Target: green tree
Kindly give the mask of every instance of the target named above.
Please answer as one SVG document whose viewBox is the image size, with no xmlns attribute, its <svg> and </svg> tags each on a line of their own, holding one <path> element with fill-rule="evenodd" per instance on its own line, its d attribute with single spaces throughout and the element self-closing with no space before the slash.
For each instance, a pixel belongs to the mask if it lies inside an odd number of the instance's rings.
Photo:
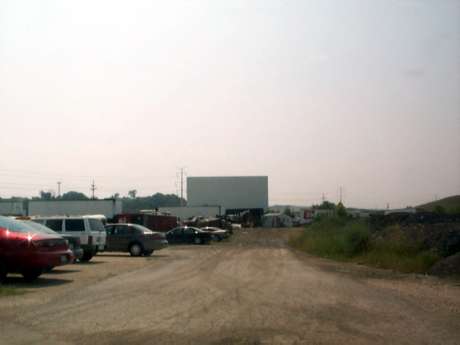
<svg viewBox="0 0 460 345">
<path fill-rule="evenodd" d="M 80 192 L 74 191 L 70 191 L 65 193 L 61 196 L 61 200 L 88 200 L 89 198 L 84 194 Z"/>
<path fill-rule="evenodd" d="M 133 198 L 131 199 L 135 199 L 137 194 L 137 190 L 133 189 L 133 190 L 128 191 L 128 197 Z"/>
<path fill-rule="evenodd" d="M 181 205 L 181 199 L 177 195 L 173 194 L 167 194 L 157 193 L 153 195 L 145 197 L 135 197 L 137 198 L 127 197 L 123 198 L 123 207 L 124 211 L 129 212 L 137 212 L 143 209 L 153 209 L 161 207 L 172 207 Z M 186 206 L 186 200 L 182 198 L 182 204 Z"/>
<path fill-rule="evenodd" d="M 41 190 L 39 193 L 40 199 L 43 200 L 50 200 L 54 198 L 54 194 L 50 191 L 45 191 Z"/>
<path fill-rule="evenodd" d="M 341 217 L 346 217 L 347 215 L 346 209 L 343 204 L 344 203 L 340 202 L 337 204 L 336 211 L 338 216 Z"/>
<path fill-rule="evenodd" d="M 318 209 L 330 210 L 334 210 L 336 209 L 336 205 L 333 203 L 326 200 L 325 200 L 318 206 L 315 207 Z"/>
</svg>

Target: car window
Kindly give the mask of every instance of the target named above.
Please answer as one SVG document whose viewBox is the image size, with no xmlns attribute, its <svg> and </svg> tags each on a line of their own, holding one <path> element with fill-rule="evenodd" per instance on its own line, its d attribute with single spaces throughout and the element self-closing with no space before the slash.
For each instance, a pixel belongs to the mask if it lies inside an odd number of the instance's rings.
<svg viewBox="0 0 460 345">
<path fill-rule="evenodd" d="M 74 232 L 81 231 L 85 231 L 84 220 L 82 219 L 66 219 L 65 222 L 65 227 L 66 231 L 71 231 L 69 232 L 76 231 Z"/>
<path fill-rule="evenodd" d="M 184 234 L 188 235 L 196 233 L 194 232 L 196 231 L 192 228 L 188 228 L 184 229 Z"/>
<path fill-rule="evenodd" d="M 105 229 L 103 223 L 98 219 L 88 219 L 91 231 L 105 231 Z"/>
<path fill-rule="evenodd" d="M 50 219 L 46 220 L 46 225 L 49 228 L 55 231 L 60 232 L 62 231 L 62 219 Z"/>
<path fill-rule="evenodd" d="M 176 228 L 171 231 L 174 235 L 180 235 L 182 232 L 182 228 Z"/>
<path fill-rule="evenodd" d="M 124 225 L 117 225 L 116 227 L 115 225 L 115 229 L 114 233 L 118 235 L 126 235 L 130 233 L 128 226 Z"/>
</svg>

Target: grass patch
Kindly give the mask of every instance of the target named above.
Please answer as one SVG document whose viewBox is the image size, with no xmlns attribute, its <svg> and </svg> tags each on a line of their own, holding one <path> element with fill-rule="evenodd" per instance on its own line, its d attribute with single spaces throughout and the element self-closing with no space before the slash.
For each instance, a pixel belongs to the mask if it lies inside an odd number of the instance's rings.
<svg viewBox="0 0 460 345">
<path fill-rule="evenodd" d="M 3 297 L 16 295 L 20 295 L 25 293 L 25 291 L 21 289 L 14 287 L 12 287 L 0 286 L 0 298 Z"/>
<path fill-rule="evenodd" d="M 308 227 L 300 236 L 291 238 L 289 241 L 290 245 L 296 248 L 319 256 L 341 260 L 345 260 L 366 250 L 369 244 L 369 233 L 367 226 L 364 222 L 347 222 L 346 220 L 338 218 L 326 218 L 316 222 Z"/>
<path fill-rule="evenodd" d="M 435 253 L 430 251 L 422 250 L 418 243 L 411 243 L 399 226 L 394 226 L 385 230 L 385 238 L 377 236 L 371 232 L 367 222 L 342 218 L 333 217 L 319 220 L 307 227 L 301 235 L 293 237 L 289 240 L 289 244 L 295 248 L 319 256 L 344 261 L 350 261 L 381 268 L 392 269 L 403 272 L 425 273 L 435 263 L 441 258 Z"/>
<path fill-rule="evenodd" d="M 363 255 L 356 257 L 354 261 L 360 263 L 376 267 L 395 270 L 406 273 L 425 273 L 439 260 L 439 256 L 429 251 L 426 251 L 409 255 L 385 250 L 373 249 Z"/>
</svg>

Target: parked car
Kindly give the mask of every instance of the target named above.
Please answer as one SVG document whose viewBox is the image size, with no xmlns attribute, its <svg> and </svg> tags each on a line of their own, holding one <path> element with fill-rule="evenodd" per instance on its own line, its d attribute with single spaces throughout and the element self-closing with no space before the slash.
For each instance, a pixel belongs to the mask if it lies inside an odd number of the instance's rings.
<svg viewBox="0 0 460 345">
<path fill-rule="evenodd" d="M 66 234 L 61 234 L 60 236 L 68 241 L 69 248 L 72 252 L 75 260 L 80 260 L 83 256 L 83 250 L 81 247 L 80 238 L 77 236 Z M 44 225 L 30 220 L 21 220 L 28 225 L 32 227 L 36 230 L 45 233 L 53 234 L 60 235 L 56 232 L 50 229 Z"/>
<path fill-rule="evenodd" d="M 205 244 L 211 241 L 212 237 L 211 233 L 202 230 L 198 228 L 185 226 L 183 227 L 178 227 L 171 230 L 166 233 L 166 238 L 170 244 L 177 243 L 184 243 Z"/>
<path fill-rule="evenodd" d="M 229 237 L 230 236 L 229 231 L 215 227 L 210 227 L 209 226 L 201 228 L 203 231 L 210 232 L 212 237 L 212 239 L 219 241 L 220 241 Z"/>
<path fill-rule="evenodd" d="M 88 216 L 57 216 L 53 217 L 36 217 L 31 220 L 44 225 L 60 234 L 64 234 L 78 236 L 80 239 L 81 246 L 83 250 L 83 255 L 80 261 L 89 261 L 99 251 L 103 251 L 106 244 L 106 232 L 104 226 L 100 220 L 92 218 Z"/>
<path fill-rule="evenodd" d="M 108 224 L 105 226 L 107 233 L 105 251 L 118 251 L 129 252 L 133 256 L 138 256 L 142 255 L 146 256 L 150 256 L 154 250 L 158 250 L 164 248 L 169 244 L 164 233 L 155 232 L 143 226 L 137 224 L 121 223 L 119 224 Z"/>
<path fill-rule="evenodd" d="M 69 250 L 68 243 L 64 238 L 56 234 L 45 233 L 36 230 L 25 223 L 14 219 L 0 216 L 0 282 L 4 281 L 8 273 L 21 273 L 26 280 L 31 281 L 39 277 L 43 272 L 52 268 L 70 263 L 74 260 L 72 252 Z"/>
</svg>

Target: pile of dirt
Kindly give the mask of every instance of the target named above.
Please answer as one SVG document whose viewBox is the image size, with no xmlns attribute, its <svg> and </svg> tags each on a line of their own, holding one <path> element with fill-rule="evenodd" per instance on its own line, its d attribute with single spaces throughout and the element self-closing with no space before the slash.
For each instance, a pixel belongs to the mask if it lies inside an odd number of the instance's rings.
<svg viewBox="0 0 460 345">
<path fill-rule="evenodd" d="M 447 257 L 460 252 L 460 223 L 440 223 L 436 224 L 420 224 L 403 227 L 404 231 L 409 239 L 418 243 L 422 246 L 423 249 L 430 250 L 435 250 L 441 257 Z"/>
<path fill-rule="evenodd" d="M 377 230 L 375 235 L 386 240 L 399 240 L 396 237 L 410 245 L 423 250 L 430 250 L 435 251 L 440 257 L 448 257 L 457 253 L 460 252 L 460 222 L 448 223 L 426 224 L 394 225 L 385 227 L 383 230 Z"/>
<path fill-rule="evenodd" d="M 438 262 L 430 269 L 429 274 L 440 276 L 460 276 L 460 252 L 450 256 Z"/>
</svg>

